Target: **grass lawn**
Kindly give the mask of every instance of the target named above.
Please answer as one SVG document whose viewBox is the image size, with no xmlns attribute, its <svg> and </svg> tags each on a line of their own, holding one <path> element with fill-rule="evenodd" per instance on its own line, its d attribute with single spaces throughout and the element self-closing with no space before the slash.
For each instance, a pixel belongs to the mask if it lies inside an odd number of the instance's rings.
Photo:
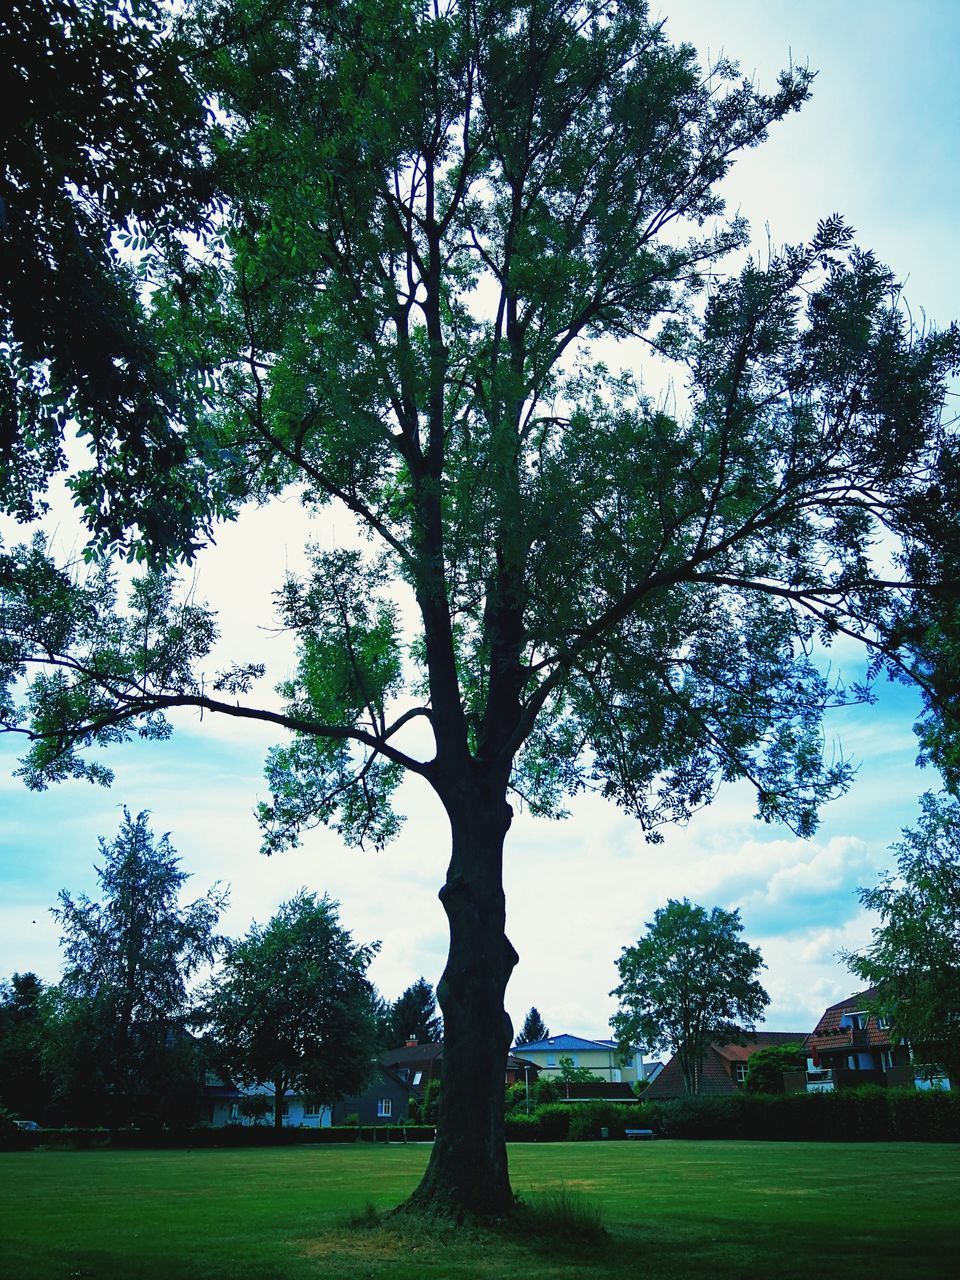
<svg viewBox="0 0 960 1280">
<path fill-rule="evenodd" d="M 823 1273 L 855 1280 L 886 1274 L 942 1278 L 955 1275 L 960 1241 L 960 1147 L 912 1144 L 772 1144 L 664 1141 L 651 1143 L 573 1143 L 511 1147 L 512 1180 L 517 1193 L 529 1201 L 559 1186 L 601 1208 L 608 1238 L 582 1246 L 500 1237 L 477 1231 L 403 1226 L 351 1228 L 345 1220 L 369 1202 L 386 1209 L 412 1191 L 428 1156 L 427 1146 L 318 1146 L 240 1151 L 148 1152 L 43 1152 L 0 1154 L 0 1277 L 4 1280 L 362 1280 L 370 1277 L 399 1280 L 537 1277 L 541 1280 L 626 1280 L 693 1280 L 697 1277 L 804 1278 Z"/>
</svg>

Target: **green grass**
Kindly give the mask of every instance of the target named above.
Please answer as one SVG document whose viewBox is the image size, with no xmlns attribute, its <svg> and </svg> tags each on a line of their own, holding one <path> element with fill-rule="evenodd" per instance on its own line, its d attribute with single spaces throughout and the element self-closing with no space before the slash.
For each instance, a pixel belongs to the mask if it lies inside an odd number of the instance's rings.
<svg viewBox="0 0 960 1280">
<path fill-rule="evenodd" d="M 535 1273 L 539 1280 L 629 1280 L 688 1280 L 749 1275 L 787 1280 L 821 1274 L 873 1280 L 878 1272 L 940 1279 L 952 1273 L 959 1245 L 960 1148 L 942 1145 L 660 1142 L 517 1145 L 510 1150 L 513 1187 L 548 1219 L 567 1201 L 601 1217 L 607 1232 L 581 1244 L 478 1231 L 427 1227 L 400 1219 L 373 1225 L 364 1206 L 391 1207 L 413 1190 L 427 1158 L 426 1146 L 319 1146 L 241 1151 L 147 1152 L 37 1152 L 0 1155 L 0 1277 L 4 1280 L 397 1280 L 504 1280 Z"/>
</svg>

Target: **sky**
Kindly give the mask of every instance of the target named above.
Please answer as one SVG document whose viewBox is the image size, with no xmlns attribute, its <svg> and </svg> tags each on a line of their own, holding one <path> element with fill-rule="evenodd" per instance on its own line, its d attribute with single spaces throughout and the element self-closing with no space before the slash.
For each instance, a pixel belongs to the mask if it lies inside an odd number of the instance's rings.
<svg viewBox="0 0 960 1280">
<path fill-rule="evenodd" d="M 517 813 L 504 856 L 509 935 L 521 957 L 505 999 L 516 1027 L 535 1004 L 552 1032 L 608 1037 L 618 956 L 670 897 L 741 911 L 745 938 L 764 955 L 768 1030 L 809 1031 L 824 1007 L 857 989 L 836 953 L 865 945 L 874 922 L 859 906 L 855 892 L 895 861 L 888 847 L 916 819 L 918 794 L 937 785 L 937 775 L 915 768 L 914 695 L 902 687 L 884 686 L 878 706 L 835 712 L 826 730 L 860 766 L 851 793 L 827 807 L 818 833 L 808 841 L 755 821 L 749 790 L 732 785 L 684 828 L 671 828 L 662 844 L 648 845 L 636 823 L 597 796 L 577 797 L 566 820 L 554 823 Z M 748 216 L 758 245 L 798 242 L 812 235 L 818 220 L 838 210 L 904 283 L 914 317 L 946 324 L 960 309 L 960 258 L 955 248 L 960 194 L 960 85 L 954 61 L 960 42 L 960 3 L 891 0 L 679 0 L 650 8 L 666 15 L 673 39 L 691 42 L 706 61 L 724 53 L 771 89 L 781 66 L 806 63 L 818 71 L 812 100 L 739 163 L 723 188 L 730 207 Z M 110 790 L 73 782 L 32 794 L 14 776 L 17 743 L 0 737 L 0 978 L 29 969 L 54 982 L 61 972 L 57 928 L 49 913 L 60 889 L 96 896 L 97 836 L 114 837 L 124 807 L 150 810 L 155 832 L 168 832 L 191 878 L 185 893 L 199 896 L 217 879 L 231 885 L 231 905 L 220 926 L 234 937 L 304 886 L 338 899 L 343 922 L 359 941 L 382 941 L 370 976 L 391 1000 L 421 975 L 436 984 L 446 956 L 446 922 L 437 897 L 447 861 L 449 832 L 439 804 L 419 778 L 405 784 L 399 807 L 408 817 L 399 839 L 380 854 L 349 849 L 329 830 L 310 831 L 297 851 L 263 858 L 253 808 L 266 794 L 261 763 L 277 736 L 268 727 L 183 716 L 167 743 L 132 743 L 109 752 L 116 779 Z M 303 521 L 293 501 L 246 514 L 223 532 L 199 566 L 199 594 L 221 608 L 222 628 L 239 657 L 264 659 L 281 675 L 290 653 L 270 629 L 269 592 L 303 561 Z M 351 539 L 350 522 L 333 518 L 320 533 L 330 546 Z M 859 654 L 844 650 L 834 658 L 850 677 L 863 671 Z"/>
</svg>

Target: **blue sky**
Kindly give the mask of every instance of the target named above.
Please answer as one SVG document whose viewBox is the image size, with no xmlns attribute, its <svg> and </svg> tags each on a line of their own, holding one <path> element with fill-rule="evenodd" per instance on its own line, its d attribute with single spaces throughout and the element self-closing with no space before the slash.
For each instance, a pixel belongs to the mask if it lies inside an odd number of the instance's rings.
<svg viewBox="0 0 960 1280">
<path fill-rule="evenodd" d="M 885 685 L 877 708 L 837 712 L 827 729 L 861 765 L 853 790 L 825 811 L 821 829 L 810 842 L 752 821 L 752 800 L 743 788 L 729 788 L 685 829 L 671 831 L 663 845 L 647 846 L 637 826 L 599 798 L 580 798 L 565 823 L 547 823 L 519 813 L 507 843 L 508 932 L 522 957 L 506 999 L 516 1024 L 535 1003 L 553 1031 L 604 1036 L 611 1011 L 616 958 L 669 896 L 741 909 L 748 940 L 762 948 L 768 967 L 763 979 L 773 998 L 766 1024 L 770 1029 L 808 1030 L 824 1006 L 855 989 L 835 952 L 864 943 L 871 927 L 854 894 L 893 861 L 887 847 L 916 816 L 916 796 L 938 780 L 916 770 L 911 691 Z M 812 101 L 739 165 L 727 185 L 728 201 L 748 215 L 759 243 L 794 241 L 810 236 L 818 218 L 840 210 L 868 245 L 904 279 L 913 313 L 945 322 L 960 310 L 960 269 L 956 243 L 960 174 L 956 138 L 960 101 L 955 59 L 960 43 L 960 4 L 806 0 L 802 5 L 755 0 L 679 0 L 664 6 L 672 34 L 715 56 L 723 50 L 769 86 L 789 58 L 819 69 Z M 32 795 L 12 776 L 16 745 L 0 738 L 0 976 L 31 968 L 54 980 L 59 968 L 56 929 L 47 912 L 60 888 L 95 893 L 96 836 L 115 833 L 122 806 L 151 809 L 156 831 L 169 831 L 198 894 L 216 878 L 231 883 L 234 897 L 223 928 L 237 934 L 303 885 L 341 899 L 343 919 L 359 939 L 384 942 L 372 975 L 389 998 L 421 974 L 436 982 L 446 951 L 445 921 L 436 896 L 446 866 L 447 836 L 443 815 L 417 779 L 402 795 L 408 820 L 401 838 L 382 855 L 347 850 L 326 830 L 309 834 L 300 850 L 268 860 L 260 856 L 252 806 L 263 792 L 262 763 L 272 732 L 184 718 L 168 743 L 135 743 L 110 753 L 117 780 L 111 791 L 73 783 Z M 302 555 L 300 517 L 291 504 L 251 514 L 226 532 L 202 568 L 201 593 L 223 604 L 226 627 L 242 656 L 272 650 L 283 667 L 283 642 L 262 631 L 270 617 L 249 610 Z"/>
</svg>

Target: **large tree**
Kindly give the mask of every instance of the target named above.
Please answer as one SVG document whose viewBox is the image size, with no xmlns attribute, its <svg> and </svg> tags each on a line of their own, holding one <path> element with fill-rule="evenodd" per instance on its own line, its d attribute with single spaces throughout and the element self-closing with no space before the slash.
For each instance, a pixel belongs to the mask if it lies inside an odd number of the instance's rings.
<svg viewBox="0 0 960 1280">
<path fill-rule="evenodd" d="M 150 831 L 147 812 L 132 818 L 127 810 L 114 841 L 100 840 L 101 864 L 96 867 L 102 902 L 61 891 L 60 904 L 52 913 L 60 926 L 66 965 L 57 995 L 57 1018 L 68 1049 L 86 1036 L 99 1078 L 103 1080 L 110 1120 L 120 1121 L 154 1105 L 150 1094 L 163 1087 L 164 1065 L 176 1057 L 175 1047 L 191 1011 L 189 981 L 196 971 L 214 958 L 220 942 L 214 930 L 227 897 L 218 885 L 191 903 L 181 902 L 181 890 L 188 879 L 166 834 L 157 840 Z"/>
<path fill-rule="evenodd" d="M 651 832 L 709 802 L 721 781 L 748 779 L 761 816 L 811 833 L 819 804 L 848 785 L 848 763 L 824 753 L 820 722 L 828 708 L 871 692 L 833 682 L 816 649 L 839 635 L 864 641 L 874 666 L 919 681 L 929 721 L 958 698 L 941 659 L 957 636 L 957 440 L 941 415 L 944 379 L 957 362 L 957 333 L 914 332 L 891 274 L 831 215 L 802 244 L 723 266 L 749 239 L 742 219 L 726 218 L 717 186 L 735 159 L 808 97 L 812 73 L 794 67 L 764 94 L 725 60 L 707 70 L 634 0 L 401 0 L 308 5 L 294 0 L 228 0 L 201 8 L 196 66 L 217 101 L 210 133 L 224 197 L 219 240 L 183 243 L 163 274 L 153 254 L 152 330 L 188 405 L 176 437 L 211 479 L 198 514 L 294 491 L 311 514 L 332 503 L 348 510 L 368 539 L 333 552 L 311 549 L 311 569 L 279 592 L 281 623 L 298 637 L 299 665 L 281 687 L 284 705 L 254 694 L 258 654 L 218 672 L 203 669 L 216 627 L 194 593 L 182 598 L 157 566 L 122 610 L 108 566 L 81 580 L 57 568 L 43 544 L 14 549 L 0 564 L 8 692 L 0 708 L 5 726 L 32 740 L 23 775 L 35 787 L 68 775 L 107 777 L 95 747 L 132 734 L 165 735 L 167 712 L 186 707 L 269 721 L 290 734 L 266 765 L 273 798 L 259 809 L 268 851 L 284 849 L 320 820 L 350 841 L 385 842 L 398 828 L 390 798 L 406 771 L 426 779 L 449 817 L 452 855 L 441 899 L 450 924 L 450 955 L 437 991 L 445 1022 L 444 1085 L 437 1141 L 414 1205 L 434 1211 L 502 1215 L 512 1208 L 502 1117 L 503 1060 L 512 1039 L 503 996 L 518 955 L 506 936 L 501 857 L 516 793 L 538 814 L 561 814 L 564 796 L 590 786 L 616 800 Z M 110 537 L 128 555 L 162 550 L 135 519 L 143 457 L 110 440 Z M 635 372 L 643 354 L 660 360 L 683 393 L 657 402 Z M 200 537 L 177 525 L 192 509 L 174 489 L 172 524 L 186 555 Z M 181 473 L 155 467 L 152 498 Z M 24 708 L 13 697 L 36 670 Z"/>
<path fill-rule="evenodd" d="M 734 1042 L 752 1028 L 770 999 L 756 977 L 764 965 L 759 951 L 743 941 L 739 912 L 713 908 L 710 912 L 686 899 L 672 900 L 656 911 L 645 935 L 633 945 L 623 949 L 617 963 L 621 983 L 614 991 L 621 1005 L 611 1022 L 623 1047 L 642 1044 L 651 1051 L 670 1050 L 678 1056 L 686 1092 L 699 1094 L 704 1056 L 711 1041 Z"/>
<path fill-rule="evenodd" d="M 337 902 L 303 891 L 282 905 L 266 926 L 254 924 L 243 938 L 228 945 L 221 969 L 211 985 L 205 1015 L 218 1060 L 235 1081 L 248 1085 L 270 1084 L 274 1094 L 274 1124 L 281 1128 L 284 1096 L 290 1089 L 327 1103 L 362 1089 L 375 1070 L 376 1052 L 375 992 L 365 973 L 380 944 L 358 944 L 340 922 Z"/>
<path fill-rule="evenodd" d="M 860 903 L 880 915 L 869 944 L 859 951 L 845 954 L 846 963 L 855 974 L 876 988 L 876 1007 L 887 1016 L 895 1036 L 911 1042 L 918 1056 L 946 1068 L 953 1082 L 960 1080 L 960 804 L 949 796 L 926 793 L 921 798 L 921 816 L 915 828 L 903 830 L 903 839 L 891 847 L 897 858 L 896 873 L 886 873 L 876 886 L 859 889 Z"/>
</svg>

